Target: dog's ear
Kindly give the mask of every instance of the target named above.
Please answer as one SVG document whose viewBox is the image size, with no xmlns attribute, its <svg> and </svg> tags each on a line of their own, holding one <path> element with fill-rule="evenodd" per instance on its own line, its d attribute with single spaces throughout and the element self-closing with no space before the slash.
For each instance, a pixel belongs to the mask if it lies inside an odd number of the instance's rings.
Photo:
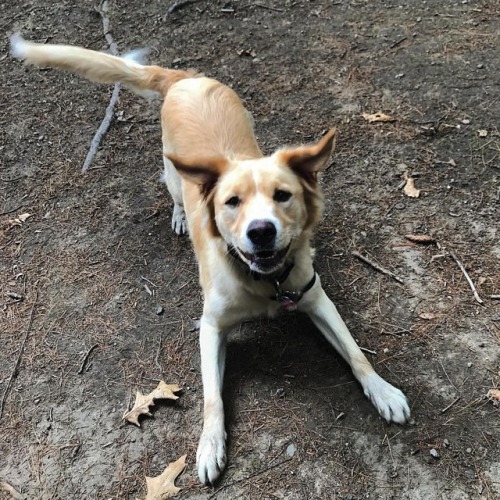
<svg viewBox="0 0 500 500">
<path fill-rule="evenodd" d="M 311 145 L 298 147 L 298 148 L 280 151 L 278 152 L 279 160 L 287 165 L 302 178 L 309 182 L 316 183 L 318 173 L 324 169 L 327 165 L 334 148 L 335 143 L 336 129 L 331 129 L 318 143 Z"/>
<path fill-rule="evenodd" d="M 217 182 L 219 177 L 227 168 L 228 162 L 225 158 L 189 159 L 180 158 L 174 155 L 166 154 L 165 157 L 172 162 L 177 171 L 186 180 L 200 186 L 200 190 L 205 198 L 209 195 Z"/>
</svg>

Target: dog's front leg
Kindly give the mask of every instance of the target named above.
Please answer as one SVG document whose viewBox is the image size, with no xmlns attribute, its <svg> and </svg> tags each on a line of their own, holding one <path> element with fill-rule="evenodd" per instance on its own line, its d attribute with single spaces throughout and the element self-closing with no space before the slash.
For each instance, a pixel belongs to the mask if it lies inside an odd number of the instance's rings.
<svg viewBox="0 0 500 500">
<path fill-rule="evenodd" d="M 226 335 L 216 326 L 216 322 L 203 315 L 200 327 L 200 339 L 201 363 L 204 397 L 204 418 L 203 429 L 197 452 L 197 463 L 199 478 L 205 484 L 213 483 L 219 476 L 226 464 L 226 435 L 224 421 L 224 411 L 222 397 L 222 391 L 226 350 Z"/>
<path fill-rule="evenodd" d="M 398 389 L 387 382 L 375 372 L 373 368 L 354 340 L 332 301 L 328 297 L 318 282 L 315 287 L 303 297 L 304 305 L 300 308 L 308 313 L 315 324 L 327 339 L 350 365 L 355 376 L 363 388 L 365 394 L 375 406 L 382 417 L 389 422 L 404 423 L 409 419 L 410 411 L 405 395 Z"/>
</svg>

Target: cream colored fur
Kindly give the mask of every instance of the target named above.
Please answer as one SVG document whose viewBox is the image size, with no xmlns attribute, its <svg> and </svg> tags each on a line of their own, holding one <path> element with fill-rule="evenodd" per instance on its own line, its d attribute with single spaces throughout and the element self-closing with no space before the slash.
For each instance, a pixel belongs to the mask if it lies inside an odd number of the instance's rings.
<svg viewBox="0 0 500 500">
<path fill-rule="evenodd" d="M 197 454 L 198 474 L 203 483 L 214 483 L 226 464 L 226 438 L 222 392 L 227 335 L 231 328 L 247 318 L 265 314 L 274 315 L 283 310 L 279 302 L 270 298 L 277 292 L 271 279 L 281 274 L 283 267 L 293 263 L 293 268 L 282 285 L 288 291 L 302 291 L 314 274 L 310 241 L 314 226 L 320 215 L 322 203 L 316 176 L 326 167 L 333 148 L 335 131 L 331 131 L 315 145 L 277 151 L 272 156 L 263 156 L 256 142 L 252 121 L 239 98 L 230 88 L 214 80 L 191 73 L 141 65 L 137 62 L 75 47 L 28 43 L 18 35 L 12 38 L 12 54 L 33 64 L 59 68 L 78 73 L 94 81 L 109 83 L 120 81 L 135 92 L 153 91 L 164 95 L 162 111 L 162 136 L 165 159 L 164 179 L 175 203 L 172 225 L 177 233 L 189 232 L 199 265 L 200 282 L 204 293 L 204 305 L 200 331 L 201 362 L 204 393 L 204 423 Z M 333 304 L 326 295 L 318 278 L 297 304 L 299 310 L 308 314 L 319 329 L 350 366 L 368 398 L 387 421 L 403 423 L 409 418 L 410 411 L 404 394 L 377 375 L 349 332 Z M 260 274 L 263 279 L 255 280 L 249 271 Z M 228 256 L 229 247 L 237 254 L 238 258 Z"/>
</svg>

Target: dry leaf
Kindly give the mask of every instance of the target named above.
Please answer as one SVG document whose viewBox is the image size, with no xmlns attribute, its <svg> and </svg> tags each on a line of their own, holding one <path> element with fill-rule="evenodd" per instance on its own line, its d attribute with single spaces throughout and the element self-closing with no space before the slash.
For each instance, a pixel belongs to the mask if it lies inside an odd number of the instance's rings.
<svg viewBox="0 0 500 500">
<path fill-rule="evenodd" d="M 497 402 L 500 401 L 500 390 L 498 389 L 490 389 L 487 394 L 487 397 L 491 400 L 496 400 Z"/>
<path fill-rule="evenodd" d="M 33 216 L 33 214 L 25 213 L 20 215 L 14 219 L 9 219 L 9 223 L 11 227 L 18 226 L 22 226 L 22 225 L 28 218 Z"/>
<path fill-rule="evenodd" d="M 161 475 L 153 478 L 149 477 L 146 477 L 147 492 L 146 500 L 163 500 L 175 496 L 181 489 L 175 486 L 175 479 L 178 477 L 185 467 L 186 454 L 174 462 L 171 462 Z"/>
<path fill-rule="evenodd" d="M 481 129 L 477 131 L 480 138 L 481 137 L 487 137 L 488 133 L 489 132 L 485 129 Z"/>
<path fill-rule="evenodd" d="M 164 381 L 160 381 L 159 385 L 151 393 L 144 395 L 139 391 L 137 391 L 135 403 L 132 409 L 123 416 L 123 419 L 131 423 L 140 427 L 139 418 L 140 415 L 153 416 L 150 412 L 150 406 L 154 405 L 154 400 L 159 399 L 171 399 L 175 400 L 179 398 L 174 393 L 183 390 L 177 385 L 167 385 Z"/>
<path fill-rule="evenodd" d="M 395 120 L 394 118 L 381 112 L 378 112 L 373 114 L 365 113 L 362 114 L 362 117 L 369 122 L 390 122 Z"/>
<path fill-rule="evenodd" d="M 403 189 L 403 191 L 407 196 L 417 198 L 420 194 L 420 190 L 416 188 L 414 184 L 414 180 L 411 176 L 406 179 L 406 183 Z"/>
<path fill-rule="evenodd" d="M 33 216 L 33 214 L 25 213 L 20 215 L 16 218 L 21 222 L 25 222 L 29 217 Z"/>
<path fill-rule="evenodd" d="M 420 234 L 407 234 L 406 233 L 405 238 L 413 242 L 417 243 L 421 243 L 425 244 L 429 243 L 433 243 L 436 241 L 435 240 L 432 236 L 428 235 Z"/>
<path fill-rule="evenodd" d="M 427 312 L 426 314 L 425 312 L 418 315 L 422 319 L 427 320 L 431 320 L 436 318 L 436 315 L 432 313 Z"/>
</svg>

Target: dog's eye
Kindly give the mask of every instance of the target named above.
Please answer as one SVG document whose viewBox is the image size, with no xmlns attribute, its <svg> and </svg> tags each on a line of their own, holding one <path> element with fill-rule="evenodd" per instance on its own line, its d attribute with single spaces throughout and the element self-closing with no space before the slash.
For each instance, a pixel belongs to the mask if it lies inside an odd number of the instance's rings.
<svg viewBox="0 0 500 500">
<path fill-rule="evenodd" d="M 273 197 L 275 201 L 282 203 L 287 201 L 291 198 L 292 194 L 290 192 L 278 189 L 275 192 Z"/>
<path fill-rule="evenodd" d="M 237 196 L 232 196 L 232 197 L 228 199 L 225 203 L 227 206 L 233 207 L 237 207 L 240 203 L 241 201 L 239 197 Z"/>
</svg>

